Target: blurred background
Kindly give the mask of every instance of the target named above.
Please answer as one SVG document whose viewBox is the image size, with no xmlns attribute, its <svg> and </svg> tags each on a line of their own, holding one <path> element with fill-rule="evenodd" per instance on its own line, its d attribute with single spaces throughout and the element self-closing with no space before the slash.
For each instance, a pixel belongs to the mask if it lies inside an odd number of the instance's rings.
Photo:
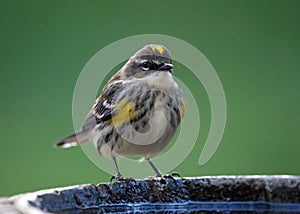
<svg viewBox="0 0 300 214">
<path fill-rule="evenodd" d="M 175 169 L 182 176 L 272 174 L 300 175 L 300 110 L 300 26 L 300 1 L 289 0 L 223 1 L 123 1 L 76 1 L 0 0 L 0 7 L 0 134 L 0 196 L 4 196 L 47 188 L 86 183 L 97 183 L 107 181 L 112 177 L 92 164 L 79 147 L 64 150 L 52 148 L 53 143 L 74 131 L 72 121 L 72 97 L 77 78 L 85 65 L 92 56 L 108 44 L 128 36 L 151 33 L 169 35 L 186 41 L 201 51 L 212 63 L 223 85 L 227 101 L 227 124 L 222 142 L 214 156 L 203 166 L 198 166 L 198 159 L 203 147 L 210 125 L 210 106 L 205 91 L 199 82 L 178 63 L 175 64 L 175 75 L 189 85 L 194 94 L 198 93 L 197 100 L 200 107 L 201 123 L 200 135 L 193 151 L 183 163 Z"/>
</svg>

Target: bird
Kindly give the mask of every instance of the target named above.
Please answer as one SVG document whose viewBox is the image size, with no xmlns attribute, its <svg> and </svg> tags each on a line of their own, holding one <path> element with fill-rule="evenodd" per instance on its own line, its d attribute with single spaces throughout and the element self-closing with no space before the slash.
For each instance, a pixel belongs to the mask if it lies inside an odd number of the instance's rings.
<svg viewBox="0 0 300 214">
<path fill-rule="evenodd" d="M 123 156 L 125 157 L 136 156 L 149 163 L 158 178 L 164 175 L 153 162 L 152 159 L 159 155 L 170 142 L 176 131 L 185 113 L 187 103 L 184 97 L 182 90 L 175 81 L 173 77 L 173 65 L 170 51 L 164 45 L 156 44 L 148 44 L 136 52 L 125 64 L 119 71 L 114 74 L 104 87 L 101 94 L 96 100 L 93 106 L 87 115 L 81 128 L 73 134 L 56 143 L 55 146 L 65 148 L 74 146 L 88 142 L 93 142 L 99 154 L 112 159 L 116 173 L 111 177 L 119 181 L 124 180 L 117 163 L 117 159 Z"/>
</svg>

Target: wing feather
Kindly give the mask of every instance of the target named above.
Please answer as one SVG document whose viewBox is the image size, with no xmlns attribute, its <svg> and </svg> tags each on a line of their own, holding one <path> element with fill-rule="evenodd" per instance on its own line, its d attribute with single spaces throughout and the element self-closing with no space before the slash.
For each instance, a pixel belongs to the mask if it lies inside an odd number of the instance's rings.
<svg viewBox="0 0 300 214">
<path fill-rule="evenodd" d="M 75 133 L 67 137 L 60 141 L 55 144 L 58 147 L 69 147 L 77 145 L 81 143 L 87 142 L 89 139 L 90 133 L 95 127 L 99 123 L 107 121 L 111 119 L 114 106 L 115 95 L 119 93 L 120 90 L 123 90 L 124 86 L 123 81 L 119 80 L 109 82 L 107 86 L 103 90 L 101 95 L 96 101 L 92 109 L 88 114 L 85 120 L 81 129 Z"/>
</svg>

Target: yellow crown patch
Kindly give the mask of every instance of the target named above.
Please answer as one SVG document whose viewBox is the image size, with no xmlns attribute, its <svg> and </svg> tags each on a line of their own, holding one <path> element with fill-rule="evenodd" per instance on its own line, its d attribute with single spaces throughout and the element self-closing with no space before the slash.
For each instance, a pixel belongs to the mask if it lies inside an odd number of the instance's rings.
<svg viewBox="0 0 300 214">
<path fill-rule="evenodd" d="M 164 48 L 162 46 L 156 45 L 151 47 L 153 51 L 157 50 L 160 54 L 163 54 L 164 50 Z"/>
</svg>

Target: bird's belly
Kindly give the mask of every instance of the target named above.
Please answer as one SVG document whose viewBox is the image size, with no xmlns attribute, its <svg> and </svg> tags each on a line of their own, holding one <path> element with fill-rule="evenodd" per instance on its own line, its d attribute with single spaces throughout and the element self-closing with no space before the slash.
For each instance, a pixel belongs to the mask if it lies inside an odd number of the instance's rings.
<svg viewBox="0 0 300 214">
<path fill-rule="evenodd" d="M 178 123 L 175 128 L 171 121 L 171 117 L 169 109 L 165 108 L 156 108 L 156 110 L 152 112 L 152 115 L 148 115 L 148 120 L 142 120 L 127 122 L 118 127 L 115 127 L 113 131 L 113 135 L 109 141 L 105 143 L 105 138 L 102 137 L 101 143 L 99 140 L 96 144 L 99 152 L 104 155 L 110 157 L 119 155 L 124 156 L 139 156 L 145 158 L 151 158 L 156 156 L 167 146 L 174 134 L 176 130 Z M 106 136 L 104 133 L 102 136 Z"/>
</svg>

